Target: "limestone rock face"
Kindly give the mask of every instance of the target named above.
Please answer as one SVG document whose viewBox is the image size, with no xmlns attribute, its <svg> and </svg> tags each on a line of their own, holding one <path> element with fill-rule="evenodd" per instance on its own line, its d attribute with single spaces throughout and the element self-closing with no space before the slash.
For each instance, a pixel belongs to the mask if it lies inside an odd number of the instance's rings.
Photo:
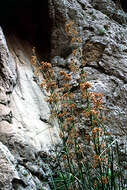
<svg viewBox="0 0 127 190">
<path fill-rule="evenodd" d="M 104 93 L 105 97 L 105 105 L 108 110 L 106 114 L 107 122 L 107 127 L 117 138 L 122 139 L 126 143 L 127 129 L 127 64 L 127 14 L 122 10 L 120 5 L 116 4 L 111 0 L 82 0 L 70 1 L 66 0 L 62 1 L 60 0 L 54 1 L 55 8 L 54 13 L 55 22 L 54 29 L 52 35 L 53 50 L 52 51 L 53 55 L 60 56 L 61 64 L 56 60 L 56 64 L 61 68 L 61 65 L 68 62 L 68 57 L 71 53 L 74 48 L 71 44 L 68 37 L 65 32 L 65 22 L 72 20 L 75 22 L 79 35 L 83 41 L 81 46 L 83 50 L 83 57 L 86 63 L 84 70 L 88 72 L 88 80 L 92 82 L 93 87 L 92 91 Z M 55 58 L 52 58 L 53 62 L 54 62 Z"/>
<path fill-rule="evenodd" d="M 50 189 L 48 186 L 44 187 L 43 182 L 44 177 L 50 172 L 43 160 L 46 156 L 43 152 L 48 151 L 54 142 L 58 142 L 57 133 L 57 126 L 49 122 L 50 113 L 50 109 L 46 101 L 46 95 L 39 85 L 42 78 L 40 75 L 40 81 L 34 74 L 35 68 L 30 64 L 32 45 L 28 42 L 13 35 L 6 36 L 0 27 L 0 190 L 40 190 L 43 186 L 43 189 Z M 106 123 L 108 130 L 112 131 L 113 135 L 119 139 L 120 144 L 126 143 L 127 129 L 127 45 L 127 14 L 116 5 L 113 1 L 109 0 L 49 0 L 49 12 L 52 23 L 51 48 L 51 55 L 53 62 L 59 71 L 60 67 L 67 69 L 68 59 L 75 47 L 71 46 L 70 39 L 65 32 L 65 23 L 70 20 L 74 21 L 77 27 L 79 34 L 82 39 L 83 58 L 86 62 L 86 67 L 84 68 L 88 73 L 88 79 L 93 85 L 92 91 L 104 93 L 105 97 L 104 103 L 107 109 L 106 116 L 107 120 Z"/>
<path fill-rule="evenodd" d="M 0 29 L 0 75 L 0 141 L 0 190 L 9 190 L 16 189 L 21 190 L 26 189 L 33 190 L 40 189 L 43 185 L 41 179 L 47 174 L 42 170 L 45 165 L 42 160 L 38 154 L 43 151 L 48 152 L 50 147 L 56 142 L 56 131 L 53 126 L 49 121 L 50 114 L 50 110 L 48 105 L 46 101 L 46 97 L 40 88 L 39 81 L 34 74 L 35 67 L 34 69 L 30 63 L 32 47 L 28 42 L 22 41 L 17 37 L 12 35 L 7 38 L 7 44 L 1 28 Z M 45 188 L 48 189 L 48 186 Z"/>
</svg>

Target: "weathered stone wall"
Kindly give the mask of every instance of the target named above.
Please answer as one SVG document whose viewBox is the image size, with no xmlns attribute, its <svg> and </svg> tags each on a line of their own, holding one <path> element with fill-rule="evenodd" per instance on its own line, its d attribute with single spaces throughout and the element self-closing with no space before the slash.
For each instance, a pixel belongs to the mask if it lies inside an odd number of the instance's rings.
<svg viewBox="0 0 127 190">
<path fill-rule="evenodd" d="M 50 110 L 46 101 L 46 95 L 41 90 L 39 85 L 42 80 L 42 76 L 40 74 L 40 82 L 39 81 L 34 74 L 34 69 L 30 63 L 32 52 L 32 47 L 29 42 L 23 40 L 11 34 L 6 43 L 5 37 L 1 28 L 0 29 L 0 96 L 0 190 L 26 190 L 40 190 L 42 186 L 43 179 L 49 171 L 45 167 L 45 163 L 41 160 L 43 160 L 43 151 L 48 152 L 50 147 L 56 142 L 57 138 L 57 132 L 51 123 L 49 122 Z M 46 152 L 44 156 L 46 159 Z M 40 155 L 41 152 L 42 158 Z M 47 185 L 47 189 L 49 189 Z"/>
<path fill-rule="evenodd" d="M 39 86 L 39 82 L 34 74 L 34 68 L 30 65 L 31 51 L 32 47 L 30 43 L 12 34 L 8 37 L 4 35 L 4 31 L 0 27 L 0 190 L 40 190 L 42 185 L 43 179 L 50 171 L 46 167 L 45 163 L 41 160 L 47 156 L 41 150 L 45 151 L 58 139 L 54 137 L 54 132 L 57 133 L 56 129 L 49 123 L 50 110 L 45 100 L 46 96 L 45 91 L 42 92 Z M 89 72 L 88 79 L 93 85 L 92 91 L 104 93 L 105 97 L 104 102 L 107 109 L 106 114 L 107 119 L 106 124 L 107 127 L 119 141 L 121 145 L 126 141 L 127 131 L 127 59 L 127 14 L 122 10 L 111 0 L 49 0 L 49 15 L 53 25 L 52 32 L 52 45 L 51 50 L 52 58 L 52 62 L 55 63 L 56 71 L 62 68 L 68 70 L 69 58 L 74 47 L 70 44 L 70 39 L 65 32 L 65 23 L 70 20 L 74 21 L 77 27 L 79 34 L 82 39 L 83 56 L 86 63 L 85 71 Z"/>
<path fill-rule="evenodd" d="M 112 131 L 114 135 L 118 136 L 126 141 L 127 129 L 127 106 L 126 108 L 127 100 L 127 55 L 126 51 L 127 47 L 127 14 L 116 4 L 111 0 L 100 0 L 102 1 L 94 0 L 83 0 L 71 1 L 67 0 L 61 1 L 53 1 L 55 7 L 54 12 L 54 28 L 52 36 L 52 44 L 53 42 L 52 53 L 54 55 L 58 55 L 64 58 L 63 62 L 68 62 L 68 51 L 70 54 L 73 49 L 67 36 L 65 32 L 65 23 L 68 21 L 73 20 L 77 27 L 79 34 L 82 39 L 83 57 L 86 62 L 86 66 L 85 70 L 89 73 L 88 78 L 93 84 L 93 90 L 104 93 L 105 97 L 105 105 L 108 111 L 106 112 L 107 122 L 108 129 Z"/>
</svg>

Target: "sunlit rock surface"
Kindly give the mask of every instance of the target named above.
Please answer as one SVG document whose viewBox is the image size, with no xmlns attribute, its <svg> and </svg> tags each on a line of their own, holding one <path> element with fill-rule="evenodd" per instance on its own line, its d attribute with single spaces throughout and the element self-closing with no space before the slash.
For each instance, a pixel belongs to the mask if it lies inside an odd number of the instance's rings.
<svg viewBox="0 0 127 190">
<path fill-rule="evenodd" d="M 5 76 L 1 79 L 0 96 L 0 142 L 1 140 L 0 148 L 1 152 L 0 165 L 0 190 L 15 189 L 39 189 L 42 187 L 42 183 L 39 178 L 39 174 L 43 179 L 43 176 L 47 174 L 43 170 L 43 163 L 38 155 L 41 150 L 48 153 L 53 144 L 58 141 L 58 136 L 57 130 L 54 124 L 54 128 L 52 123 L 50 123 L 50 110 L 46 101 L 46 97 L 40 88 L 39 83 L 39 78 L 37 81 L 34 72 L 35 68 L 31 65 L 30 60 L 31 58 L 32 46 L 27 42 L 19 40 L 17 37 L 12 35 L 7 38 L 8 43 L 8 47 L 7 47 L 5 39 L 0 28 L 1 36 L 1 77 L 5 72 Z M 39 165 L 41 161 L 41 166 Z"/>
</svg>

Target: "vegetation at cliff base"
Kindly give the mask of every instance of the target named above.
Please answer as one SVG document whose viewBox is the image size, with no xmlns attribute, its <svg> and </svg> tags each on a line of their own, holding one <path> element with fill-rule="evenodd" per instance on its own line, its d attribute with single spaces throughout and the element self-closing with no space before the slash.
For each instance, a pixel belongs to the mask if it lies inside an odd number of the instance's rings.
<svg viewBox="0 0 127 190">
<path fill-rule="evenodd" d="M 85 70 L 85 66 L 86 64 L 82 58 L 82 49 L 80 45 L 82 41 L 79 37 L 74 22 L 71 21 L 66 24 L 65 29 L 72 42 L 70 43 L 78 43 L 79 47 L 73 50 L 72 54 L 73 56 L 68 66 L 68 71 L 62 69 L 56 77 L 53 67 L 50 63 L 42 61 L 36 73 L 42 71 L 44 79 L 41 84 L 41 87 L 45 88 L 49 94 L 48 100 L 51 110 L 51 120 L 56 118 L 59 125 L 59 135 L 61 142 L 54 151 L 53 156 L 53 160 L 56 162 L 55 167 L 52 166 L 52 162 L 47 161 L 49 169 L 51 167 L 51 172 L 47 181 L 51 189 L 56 190 L 126 190 L 127 186 L 127 180 L 125 176 L 125 160 L 121 160 L 121 152 L 117 140 L 113 138 L 111 133 L 106 130 L 105 123 L 106 118 L 105 115 L 105 109 L 103 102 L 104 94 L 93 92 L 91 90 L 92 84 L 87 79 L 87 74 Z M 35 51 L 33 49 L 32 64 L 36 64 L 36 58 Z M 76 85 L 74 89 L 74 80 L 77 75 Z M 57 80 L 59 75 L 59 81 Z"/>
</svg>

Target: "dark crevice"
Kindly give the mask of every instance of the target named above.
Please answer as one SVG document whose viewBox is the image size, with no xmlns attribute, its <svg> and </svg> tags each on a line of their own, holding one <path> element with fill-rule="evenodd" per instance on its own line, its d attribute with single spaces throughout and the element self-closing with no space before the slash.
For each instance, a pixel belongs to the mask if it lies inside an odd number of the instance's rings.
<svg viewBox="0 0 127 190">
<path fill-rule="evenodd" d="M 50 55 L 51 45 L 51 30 L 52 26 L 51 21 L 49 17 L 49 12 L 48 1 L 25 0 L 20 1 L 14 0 L 9 1 L 5 0 L 2 4 L 0 15 L 0 25 L 1 25 L 6 36 L 13 34 L 16 35 L 22 39 L 25 40 L 29 41 L 33 46 L 37 47 L 38 52 L 43 56 L 48 59 L 49 59 Z"/>
<path fill-rule="evenodd" d="M 127 0 L 113 0 L 115 3 L 120 4 L 121 8 L 126 12 L 127 12 Z"/>
<path fill-rule="evenodd" d="M 78 0 L 78 2 L 81 6 L 83 10 L 87 10 L 87 6 L 85 5 L 85 1 L 83 4 L 83 2 Z"/>
<path fill-rule="evenodd" d="M 43 122 L 52 126 L 54 125 L 46 119 L 41 116 L 40 117 L 39 119 Z"/>
<path fill-rule="evenodd" d="M 43 173 L 39 171 L 41 170 L 35 171 L 34 170 L 29 168 L 26 164 L 28 160 L 24 160 L 21 162 L 20 160 L 19 164 L 25 168 L 28 173 L 28 171 L 33 175 L 31 176 L 35 176 L 41 181 L 45 178 L 46 174 L 45 173 L 41 174 Z M 44 170 L 42 168 L 40 169 Z M 43 171 L 43 172 L 44 172 L 45 171 Z"/>
<path fill-rule="evenodd" d="M 108 71 L 110 70 L 107 71 L 102 67 L 98 64 L 98 66 L 90 65 L 86 64 L 86 67 L 94 68 L 95 69 L 101 73 L 102 73 L 109 76 L 113 76 L 118 78 L 123 81 L 124 84 L 126 84 L 127 82 L 124 77 L 117 75 L 115 73 Z"/>
<path fill-rule="evenodd" d="M 15 178 L 12 180 L 12 186 L 14 190 L 17 190 L 19 186 L 20 185 L 25 188 L 26 187 L 28 186 L 23 182 L 23 180 Z"/>
<path fill-rule="evenodd" d="M 5 81 L 6 81 L 6 77 L 3 71 L 4 67 L 3 62 L 1 55 L 1 52 L 0 55 L 0 78 L 1 78 Z"/>
</svg>

